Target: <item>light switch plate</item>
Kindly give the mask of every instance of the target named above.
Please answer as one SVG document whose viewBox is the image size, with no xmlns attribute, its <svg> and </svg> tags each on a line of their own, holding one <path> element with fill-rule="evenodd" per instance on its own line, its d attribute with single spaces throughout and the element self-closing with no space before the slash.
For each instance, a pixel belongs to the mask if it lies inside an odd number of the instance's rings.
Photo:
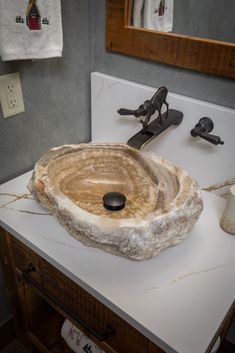
<svg viewBox="0 0 235 353">
<path fill-rule="evenodd" d="M 0 76 L 0 98 L 2 109 L 4 119 L 5 118 L 6 118 L 16 115 L 25 111 L 22 90 L 21 86 L 19 73 L 14 73 L 12 74 Z"/>
</svg>

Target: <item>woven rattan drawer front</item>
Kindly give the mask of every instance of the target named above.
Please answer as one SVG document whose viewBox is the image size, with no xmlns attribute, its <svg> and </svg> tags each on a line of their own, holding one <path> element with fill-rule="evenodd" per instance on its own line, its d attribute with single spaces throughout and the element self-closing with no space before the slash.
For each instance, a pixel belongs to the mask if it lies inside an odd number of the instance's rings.
<svg viewBox="0 0 235 353">
<path fill-rule="evenodd" d="M 31 262 L 37 268 L 30 276 L 39 282 L 40 286 L 49 294 L 50 298 L 55 298 L 56 302 L 62 303 L 62 307 L 66 308 L 76 316 L 78 317 L 96 332 L 101 334 L 107 331 L 107 326 L 112 328 L 113 333 L 106 338 L 104 343 L 113 350 L 119 353 L 125 353 L 129 352 L 138 353 L 146 353 L 148 349 L 148 340 L 141 334 L 84 290 L 38 255 L 29 249 L 18 241 L 13 239 L 13 248 L 15 260 L 15 266 L 23 272 Z"/>
</svg>

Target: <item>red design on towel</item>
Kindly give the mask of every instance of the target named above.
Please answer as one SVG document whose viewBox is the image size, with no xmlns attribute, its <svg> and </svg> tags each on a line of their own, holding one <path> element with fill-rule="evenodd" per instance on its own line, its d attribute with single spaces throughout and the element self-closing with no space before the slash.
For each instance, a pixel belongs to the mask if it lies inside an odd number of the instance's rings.
<svg viewBox="0 0 235 353">
<path fill-rule="evenodd" d="M 158 9 L 155 10 L 154 13 L 158 13 L 158 16 L 163 16 L 165 12 L 166 6 L 166 0 L 161 0 L 159 5 Z"/>
<path fill-rule="evenodd" d="M 41 17 L 38 8 L 36 4 L 36 0 L 29 0 L 28 9 L 27 7 L 26 16 L 27 25 L 30 30 L 40 30 L 41 28 Z"/>
<path fill-rule="evenodd" d="M 28 6 L 26 12 L 26 21 L 23 20 L 25 19 L 21 16 L 16 16 L 16 22 L 18 23 L 22 23 L 26 22 L 29 29 L 30 30 L 41 30 L 41 24 L 45 25 L 49 25 L 49 19 L 46 17 L 43 18 L 41 22 L 41 16 L 38 8 L 36 4 L 36 0 L 29 0 Z"/>
</svg>

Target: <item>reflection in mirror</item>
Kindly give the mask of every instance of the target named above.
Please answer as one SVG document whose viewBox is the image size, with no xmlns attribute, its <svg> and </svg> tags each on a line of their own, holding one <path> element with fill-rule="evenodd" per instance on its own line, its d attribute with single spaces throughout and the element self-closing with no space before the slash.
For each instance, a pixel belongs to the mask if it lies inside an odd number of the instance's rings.
<svg viewBox="0 0 235 353">
<path fill-rule="evenodd" d="M 173 10 L 174 0 L 132 0 L 132 23 L 134 27 L 142 27 L 147 29 L 151 29 L 159 31 L 168 32 L 172 31 L 173 23 Z"/>
<path fill-rule="evenodd" d="M 106 0 L 107 5 L 106 18 L 106 46 L 107 50 L 175 66 L 226 77 L 235 78 L 235 42 L 233 38 L 235 31 L 235 21 L 232 21 L 232 17 L 235 18 L 235 0 L 229 0 L 223 1 L 223 6 L 221 6 L 222 0 L 206 0 L 199 2 L 192 0 L 186 0 L 174 1 L 173 30 L 180 33 L 167 32 L 147 29 L 130 25 L 133 20 L 133 0 Z M 203 32 L 208 34 L 201 37 L 195 31 L 201 31 L 202 25 L 198 25 L 197 30 L 193 29 L 194 36 L 185 34 L 181 29 L 188 27 L 190 29 L 191 25 L 201 23 L 203 13 L 207 14 L 207 20 L 203 20 L 206 25 Z M 208 30 L 214 22 L 218 24 L 213 34 L 220 34 L 220 40 L 208 39 L 204 37 L 209 35 Z M 202 5 L 215 3 L 218 5 L 212 14 L 211 7 L 206 6 L 202 7 Z M 181 8 L 180 17 L 176 10 L 180 4 L 184 4 Z M 197 3 L 197 8 L 190 7 L 188 3 Z M 226 10 L 228 15 L 227 19 L 223 22 Z M 186 9 L 190 9 L 192 14 L 186 14 Z M 165 0 L 165 11 L 169 0 Z M 230 35 L 229 39 L 226 35 L 226 33 Z M 222 23 L 226 22 L 226 26 Z"/>
<path fill-rule="evenodd" d="M 205 38 L 234 43 L 235 41 L 235 0 L 226 0 L 225 2 L 221 2 L 221 0 L 204 0 L 201 4 L 194 0 L 183 0 L 179 1 L 169 0 L 128 0 L 130 12 L 129 19 L 129 26 L 140 27 L 165 32 L 169 32 L 173 31 L 174 33 L 187 35 L 195 37 Z"/>
</svg>

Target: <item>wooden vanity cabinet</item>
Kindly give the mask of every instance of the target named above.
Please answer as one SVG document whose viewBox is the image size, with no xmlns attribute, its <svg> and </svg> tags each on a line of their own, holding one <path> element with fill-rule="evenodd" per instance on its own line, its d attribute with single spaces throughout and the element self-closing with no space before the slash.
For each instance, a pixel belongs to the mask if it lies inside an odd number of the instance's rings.
<svg viewBox="0 0 235 353">
<path fill-rule="evenodd" d="M 26 344 L 35 348 L 40 352 L 44 353 L 53 352 L 71 352 L 62 339 L 60 333 L 61 327 L 65 318 L 67 318 L 71 321 L 97 344 L 107 353 L 148 353 L 149 340 L 87 292 L 46 261 L 41 257 L 4 230 L 0 230 L 1 252 L 9 297 L 11 302 L 16 330 L 18 334 Z M 157 351 L 150 351 L 153 353 Z"/>
<path fill-rule="evenodd" d="M 0 228 L 0 257 L 3 267 L 9 299 L 10 299 L 15 327 L 17 335 L 31 351 L 43 353 L 72 353 L 61 336 L 61 327 L 66 317 L 68 319 L 107 353 L 164 353 L 164 351 L 151 342 L 144 336 L 108 308 L 40 256 L 10 234 L 4 230 Z M 234 304 L 227 314 L 221 326 L 206 352 L 210 352 L 218 336 L 224 337 L 234 316 L 235 310 Z"/>
<path fill-rule="evenodd" d="M 148 353 L 164 353 L 164 351 L 155 345 L 151 342 L 150 341 L 149 346 Z"/>
</svg>

